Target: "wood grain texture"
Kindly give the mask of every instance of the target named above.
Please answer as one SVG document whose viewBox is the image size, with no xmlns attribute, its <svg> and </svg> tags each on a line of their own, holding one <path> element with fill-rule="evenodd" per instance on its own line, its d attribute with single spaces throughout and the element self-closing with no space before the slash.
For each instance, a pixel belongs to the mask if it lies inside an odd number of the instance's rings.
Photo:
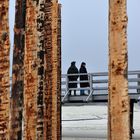
<svg viewBox="0 0 140 140">
<path fill-rule="evenodd" d="M 9 68 L 10 68 L 9 61 L 9 51 L 10 47 L 9 38 L 9 29 L 8 16 L 9 0 L 3 0 L 5 1 L 0 1 L 0 140 L 9 140 L 10 137 L 9 136 L 9 117 L 10 101 L 9 96 L 10 98 L 10 85 Z"/>
<path fill-rule="evenodd" d="M 26 0 L 16 0 L 16 8 L 15 18 L 14 37 L 14 44 L 13 57 L 13 61 L 12 82 L 12 86 L 11 105 L 11 113 L 10 134 L 10 138 L 13 140 L 17 140 L 22 139 L 22 131 L 23 113 L 23 99 L 24 81 L 24 56 L 25 38 L 25 20 L 26 10 L 25 12 L 26 6 Z"/>
<path fill-rule="evenodd" d="M 44 19 L 45 15 L 44 11 L 45 7 L 45 0 L 40 0 L 39 3 L 38 7 L 37 20 L 37 33 L 38 37 L 37 48 L 37 58 L 38 62 L 37 66 L 38 68 L 37 72 L 38 76 L 37 95 L 37 121 L 36 132 L 37 138 L 35 139 L 39 140 L 43 140 L 44 138 L 43 134 L 44 128 L 44 98 L 43 100 L 45 89 L 45 60 L 44 53 L 45 55 L 45 50 L 44 43 L 45 45 L 44 34 L 44 24 L 45 20 Z"/>
<path fill-rule="evenodd" d="M 11 104 L 12 108 L 11 127 L 13 129 L 11 132 L 11 138 L 14 140 L 18 139 L 31 140 L 61 140 L 61 76 L 61 7 L 57 1 L 37 0 L 27 0 L 25 1 L 21 0 L 17 0 L 16 7 L 15 36 L 13 63 L 13 80 L 12 100 Z"/>
<path fill-rule="evenodd" d="M 62 137 L 61 130 L 62 132 L 61 128 L 62 130 L 61 126 L 62 128 L 61 123 L 61 4 L 59 4 L 58 7 L 58 26 L 57 41 L 58 48 L 57 55 L 57 61 L 58 65 L 57 70 L 57 140 L 61 140 L 61 135 Z"/>
<path fill-rule="evenodd" d="M 57 140 L 61 139 L 60 133 L 61 129 L 61 123 L 60 118 L 61 114 L 60 107 L 60 80 L 61 66 L 60 61 L 61 61 L 60 57 L 61 53 L 61 49 L 60 47 L 61 43 L 60 38 L 61 38 L 60 25 L 60 7 L 58 3 L 54 2 L 46 2 L 45 11 L 45 21 L 46 19 L 45 26 L 45 49 L 46 69 L 46 92 L 44 96 L 45 105 L 44 112 L 44 117 L 45 125 L 44 132 L 45 140 Z"/>
<path fill-rule="evenodd" d="M 36 134 L 37 116 L 37 96 L 38 78 L 38 72 L 37 74 L 38 68 L 37 47 L 38 42 L 37 25 L 37 18 L 39 1 L 37 0 L 26 0 L 26 21 L 25 40 L 25 48 L 24 67 L 24 110 L 23 108 L 24 114 L 24 140 L 36 140 Z"/>
<path fill-rule="evenodd" d="M 108 98 L 109 104 L 109 130 L 108 139 L 111 140 L 129 140 L 129 104 L 128 89 L 127 68 L 128 70 L 127 45 L 127 32 L 126 34 L 127 28 L 127 23 L 126 4 L 126 0 L 110 0 L 109 3 L 109 100 Z"/>
</svg>

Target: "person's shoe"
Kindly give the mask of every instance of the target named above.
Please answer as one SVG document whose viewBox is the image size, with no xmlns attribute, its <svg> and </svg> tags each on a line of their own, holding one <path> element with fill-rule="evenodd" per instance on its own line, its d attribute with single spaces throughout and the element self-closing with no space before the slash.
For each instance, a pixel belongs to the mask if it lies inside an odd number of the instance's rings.
<svg viewBox="0 0 140 140">
<path fill-rule="evenodd" d="M 87 95 L 85 93 L 81 93 L 83 94 L 79 94 L 82 96 Z"/>
</svg>

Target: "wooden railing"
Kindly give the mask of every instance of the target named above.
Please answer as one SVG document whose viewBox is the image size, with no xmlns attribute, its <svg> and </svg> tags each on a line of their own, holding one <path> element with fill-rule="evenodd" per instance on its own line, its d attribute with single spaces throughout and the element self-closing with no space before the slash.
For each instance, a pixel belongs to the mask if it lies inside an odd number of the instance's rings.
<svg viewBox="0 0 140 140">
<path fill-rule="evenodd" d="M 70 98 L 69 94 L 69 90 L 76 90 L 77 93 L 76 94 L 79 98 L 81 97 L 80 94 L 80 90 L 91 91 L 87 93 L 85 99 L 86 102 L 91 101 L 91 97 L 92 98 L 95 96 L 101 96 L 100 99 L 102 99 L 103 95 L 106 96 L 108 95 L 108 73 L 106 72 L 98 72 L 100 73 L 95 73 L 77 74 L 62 74 L 61 80 L 62 98 L 62 102 L 68 101 L 68 98 Z M 132 99 L 137 99 L 137 98 L 140 94 L 140 71 L 129 71 L 128 74 L 128 91 L 131 98 Z M 70 81 L 68 80 L 68 76 L 75 76 L 73 75 L 77 76 L 84 75 L 88 75 L 88 81 L 81 81 L 80 82 L 79 77 L 77 81 Z M 82 83 L 83 82 L 89 82 L 89 87 L 82 88 L 80 87 L 80 83 Z M 68 87 L 68 83 L 77 83 L 77 88 L 70 88 Z"/>
</svg>

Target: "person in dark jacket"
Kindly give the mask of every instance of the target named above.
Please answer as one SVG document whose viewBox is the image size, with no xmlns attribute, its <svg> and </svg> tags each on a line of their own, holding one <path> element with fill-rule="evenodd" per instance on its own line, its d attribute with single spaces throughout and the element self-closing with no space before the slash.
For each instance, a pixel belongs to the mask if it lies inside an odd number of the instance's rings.
<svg viewBox="0 0 140 140">
<path fill-rule="evenodd" d="M 81 82 L 80 85 L 81 88 L 88 87 L 89 87 L 88 76 L 87 74 L 83 75 L 80 75 L 80 81 L 88 81 L 86 82 Z M 82 74 L 83 73 L 87 73 L 86 64 L 87 63 L 83 62 L 82 61 L 81 66 L 79 70 L 79 73 Z M 83 89 L 81 90 L 80 91 L 80 95 L 84 95 L 85 94 Z"/>
<path fill-rule="evenodd" d="M 71 66 L 69 68 L 67 72 L 67 74 L 78 74 L 78 70 L 76 66 L 75 65 L 76 62 L 74 60 L 72 63 L 71 61 Z M 68 81 L 72 82 L 73 81 L 77 81 L 78 77 L 78 75 L 72 75 L 74 76 L 68 75 Z M 77 83 L 68 83 L 68 87 L 71 88 L 77 88 Z M 71 95 L 71 90 L 69 90 L 69 95 Z M 74 90 L 74 95 L 76 95 L 76 90 Z"/>
</svg>

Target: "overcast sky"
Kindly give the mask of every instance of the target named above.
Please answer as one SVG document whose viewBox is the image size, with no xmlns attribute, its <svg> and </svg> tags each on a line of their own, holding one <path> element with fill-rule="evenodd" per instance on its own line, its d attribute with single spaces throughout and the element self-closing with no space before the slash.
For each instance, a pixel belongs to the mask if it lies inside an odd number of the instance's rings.
<svg viewBox="0 0 140 140">
<path fill-rule="evenodd" d="M 76 61 L 78 69 L 82 61 L 86 62 L 88 72 L 102 72 L 108 70 L 108 0 L 85 0 L 87 1 L 79 0 L 59 0 L 62 5 L 62 73 L 66 73 L 71 61 Z M 140 0 L 127 0 L 127 10 L 129 22 L 128 23 L 128 48 L 129 56 L 128 54 L 129 64 L 129 70 L 140 70 L 140 63 L 137 62 L 140 58 L 139 52 L 140 52 L 140 26 L 140 14 L 139 16 L 140 10 L 139 6 L 140 4 Z M 10 37 L 13 38 L 14 12 L 14 0 L 10 0 L 10 29 L 11 33 Z M 11 40 L 11 44 L 13 43 Z"/>
</svg>

